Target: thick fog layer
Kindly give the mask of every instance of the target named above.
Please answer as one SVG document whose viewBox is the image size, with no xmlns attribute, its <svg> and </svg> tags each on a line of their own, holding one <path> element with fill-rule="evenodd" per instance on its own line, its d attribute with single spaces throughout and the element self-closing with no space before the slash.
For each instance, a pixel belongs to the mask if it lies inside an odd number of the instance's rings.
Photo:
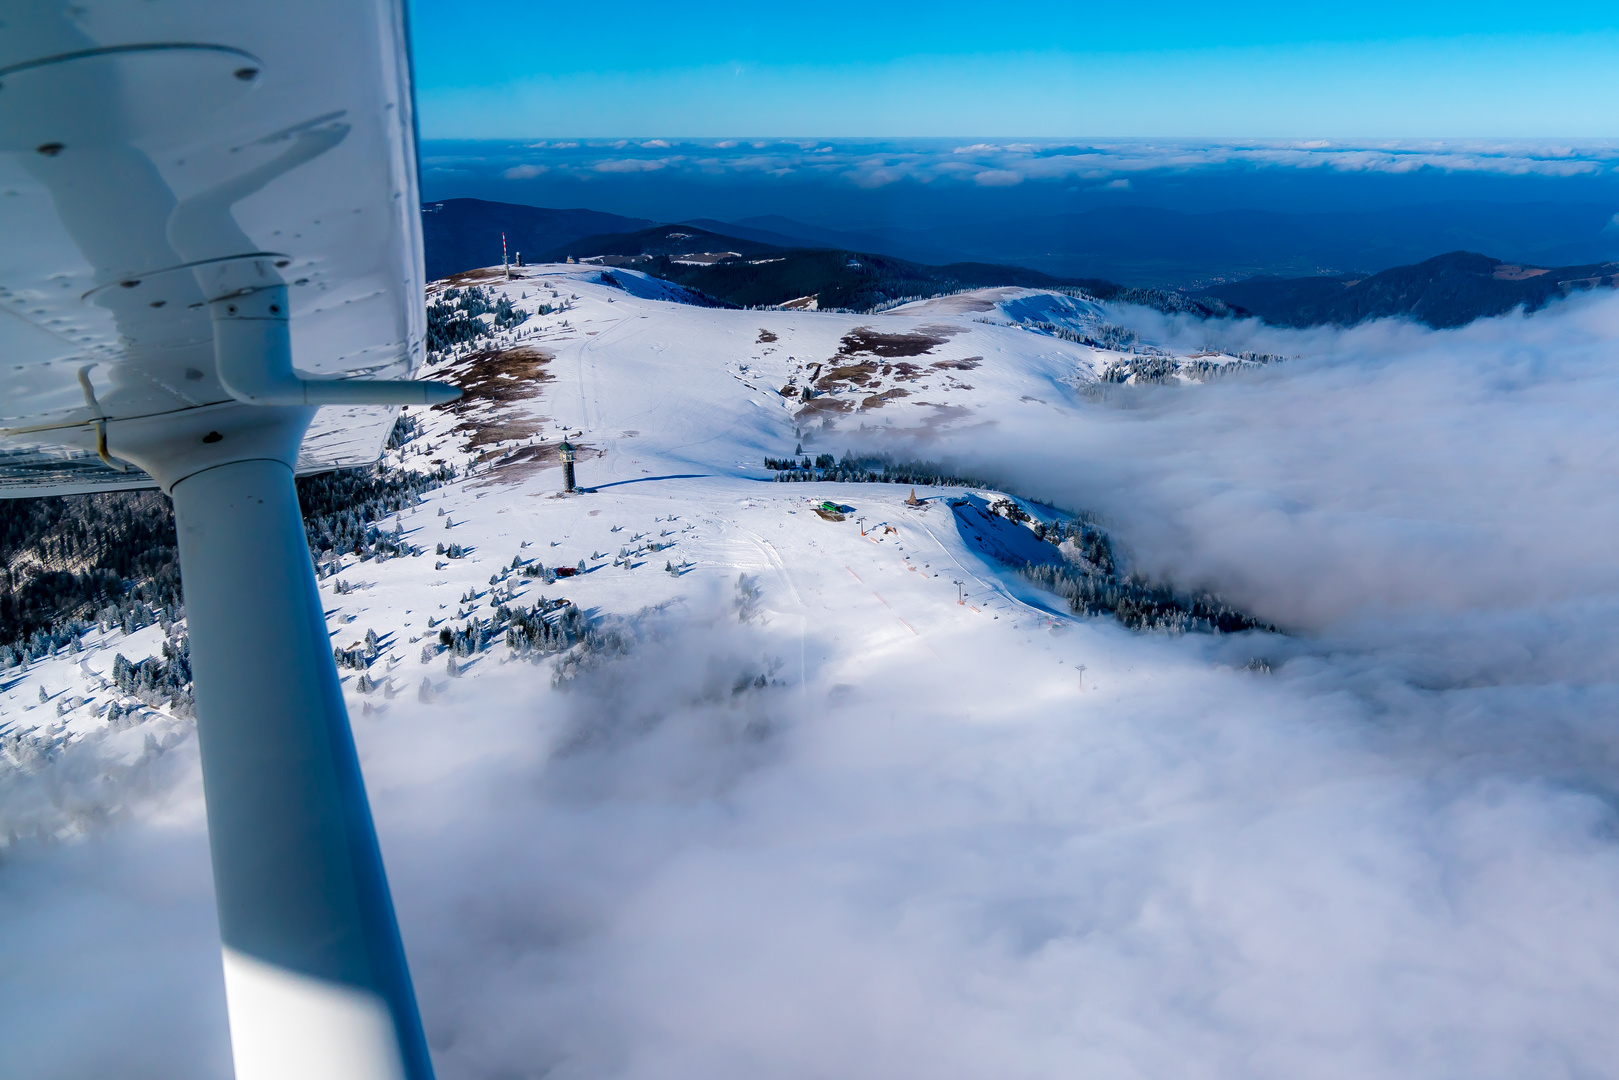
<svg viewBox="0 0 1619 1080">
<path fill-rule="evenodd" d="M 553 690 L 548 669 L 514 666 L 356 725 L 432 1047 L 441 1077 L 806 1077 L 1472 1078 L 1605 1075 L 1619 1056 L 1619 848 L 1615 817 L 1619 562 L 1615 557 L 1619 302 L 1589 299 L 1443 334 L 1394 324 L 1319 334 L 1169 325 L 1187 340 L 1301 356 L 1248 377 L 1196 388 L 1130 388 L 1067 413 L 1034 404 L 1019 430 L 983 426 L 929 449 L 1029 495 L 1101 513 L 1142 573 L 1216 591 L 1288 631 L 1223 639 L 1130 634 L 1107 622 L 981 630 L 904 646 L 769 589 L 754 604 L 700 591 L 679 609 L 625 616 L 623 642 Z M 8 1076 L 219 1076 L 227 1055 L 200 804 L 189 741 L 109 785 L 83 769 L 56 781 L 68 804 L 111 814 L 85 841 L 14 847 L 0 868 L 0 1034 Z M 46 815 L 33 794 L 0 814 Z"/>
</svg>

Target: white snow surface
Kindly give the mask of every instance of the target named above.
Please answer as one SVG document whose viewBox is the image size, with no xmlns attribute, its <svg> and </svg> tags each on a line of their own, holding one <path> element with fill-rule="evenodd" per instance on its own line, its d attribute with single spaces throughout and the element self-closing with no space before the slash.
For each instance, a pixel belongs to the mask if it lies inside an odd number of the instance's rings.
<svg viewBox="0 0 1619 1080">
<path fill-rule="evenodd" d="M 1088 393 L 1117 355 L 1014 325 L 1046 321 L 1080 332 L 1127 320 L 1168 357 L 1216 356 L 1256 346 L 1329 357 L 1307 374 L 1267 367 L 1261 383 L 1334 376 L 1351 355 L 1536 348 L 1594 349 L 1613 338 L 1610 303 L 1516 322 L 1563 336 L 1525 346 L 1503 319 L 1467 338 L 1397 327 L 1312 337 L 1234 327 L 1225 352 L 1188 324 L 1025 288 L 979 290 L 864 316 L 805 310 L 718 311 L 632 269 L 547 265 L 490 285 L 536 315 L 502 339 L 503 357 L 450 358 L 426 374 L 511 389 L 424 414 L 425 433 L 389 457 L 408 468 L 437 459 L 472 471 L 397 517 L 422 557 L 356 562 L 322 581 L 334 646 L 380 636 L 369 695 L 343 680 L 440 1077 L 1478 1077 L 1607 1075 L 1619 1050 L 1619 851 L 1614 838 L 1609 637 L 1563 654 L 1556 671 L 1504 658 L 1480 676 L 1428 643 L 1517 617 L 1497 609 L 1455 626 L 1384 608 L 1296 612 L 1255 584 L 1275 553 L 1238 560 L 1255 513 L 1210 511 L 1235 496 L 1246 458 L 1187 464 L 1186 449 L 1237 445 L 1275 411 L 1255 390 L 1186 386 L 1112 412 Z M 112 656 L 154 655 L 161 630 L 88 635 L 82 650 L 8 673 L 0 703 L 2 733 L 54 743 L 50 760 L 0 759 L 0 833 L 17 834 L 0 863 L 0 1041 L 8 1076 L 217 1076 L 229 1069 L 202 804 L 190 723 L 154 708 L 116 732 L 103 721 Z M 964 490 L 867 484 L 771 483 L 762 459 L 792 455 L 869 447 L 973 462 L 1032 496 L 1098 499 L 1153 568 L 1235 593 L 1300 634 L 1166 637 L 1077 617 L 999 564 L 947 500 Z M 524 603 L 566 596 L 596 622 L 606 643 L 570 665 L 522 659 L 498 642 L 450 676 L 444 655 L 423 655 L 440 626 L 490 614 L 493 574 Z M 1479 631 L 1480 655 L 1577 637 L 1616 605 L 1533 592 L 1512 602 L 1534 630 Z M 808 403 L 780 392 L 863 362 L 873 365 Z M 554 445 L 579 445 L 581 493 L 562 497 Z M 589 570 L 550 585 L 509 572 L 514 560 Z M 1132 488 L 1160 511 L 1168 541 L 1125 511 Z M 1586 556 L 1560 539 L 1544 560 L 1576 567 Z M 1273 455 L 1284 462 L 1314 431 L 1304 421 Z M 1352 535 L 1383 494 L 1336 520 Z M 502 373 L 512 359 L 540 365 L 540 380 Z M 1586 528 L 1587 499 L 1554 505 Z M 1065 452 L 1074 424 L 1105 433 Z M 824 500 L 849 508 L 841 523 L 812 512 Z M 1450 589 L 1434 610 L 1474 610 Z M 1589 399 L 1619 402 L 1606 376 Z"/>
</svg>

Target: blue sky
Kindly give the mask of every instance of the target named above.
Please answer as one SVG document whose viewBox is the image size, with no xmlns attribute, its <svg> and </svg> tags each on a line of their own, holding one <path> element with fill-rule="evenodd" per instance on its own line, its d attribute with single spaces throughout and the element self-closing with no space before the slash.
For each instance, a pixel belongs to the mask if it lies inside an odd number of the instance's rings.
<svg viewBox="0 0 1619 1080">
<path fill-rule="evenodd" d="M 1619 95 L 1619 11 L 1613 4 L 1361 3 L 1355 5 L 1160 3 L 857 3 L 829 0 L 813 4 L 703 3 L 540 4 L 495 0 L 472 7 L 443 0 L 416 0 L 411 9 L 422 133 L 429 138 L 546 138 L 592 136 L 1098 136 L 1261 137 L 1474 136 L 1601 137 L 1619 134 L 1613 103 Z"/>
</svg>

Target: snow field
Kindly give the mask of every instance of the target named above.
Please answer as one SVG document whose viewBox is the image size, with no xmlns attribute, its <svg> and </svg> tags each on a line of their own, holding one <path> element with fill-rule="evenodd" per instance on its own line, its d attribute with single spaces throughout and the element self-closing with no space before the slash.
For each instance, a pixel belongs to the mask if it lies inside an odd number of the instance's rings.
<svg viewBox="0 0 1619 1080">
<path fill-rule="evenodd" d="M 1339 411 L 1317 420 L 1299 402 L 1231 393 L 1098 417 L 1084 397 L 1109 359 L 1106 352 L 1004 323 L 1020 318 L 1084 330 L 1109 313 L 1051 294 L 989 289 L 861 317 L 814 311 L 718 311 L 640 296 L 662 287 L 622 269 L 614 290 L 591 267 L 539 267 L 494 288 L 535 309 L 554 281 L 569 307 L 518 326 L 502 344 L 547 352 L 542 383 L 421 415 L 424 430 L 392 459 L 472 469 L 397 518 L 422 557 L 356 561 L 321 580 L 335 646 L 380 636 L 368 677 L 398 691 L 345 689 L 436 1063 L 441 1077 L 1134 1077 L 1281 1078 L 1602 1076 L 1619 1050 L 1609 1019 L 1619 998 L 1619 853 L 1612 843 L 1610 600 L 1473 622 L 1450 613 L 1338 619 L 1317 637 L 1132 635 L 1108 620 L 1078 619 L 991 560 L 946 502 L 962 491 L 876 484 L 772 483 L 762 460 L 902 431 L 920 455 L 989 445 L 1021 460 L 1027 485 L 1075 497 L 1102 489 L 1121 516 L 1146 491 L 1132 537 L 1220 552 L 1253 580 L 1355 596 L 1406 571 L 1379 546 L 1370 496 L 1330 518 L 1344 548 L 1373 550 L 1382 575 L 1348 573 L 1325 542 L 1258 545 L 1317 493 L 1294 459 L 1309 430 L 1267 440 L 1262 419 L 1332 432 L 1330 493 L 1401 494 L 1394 536 L 1454 536 L 1419 519 L 1417 503 L 1454 512 L 1456 496 L 1412 486 L 1415 467 L 1359 472 L 1358 445 L 1407 461 L 1434 449 L 1425 425 L 1403 433 L 1393 404 L 1419 398 L 1454 440 L 1477 426 L 1453 387 L 1478 360 L 1480 329 L 1432 383 L 1358 396 L 1347 364 L 1295 392 Z M 194 743 L 181 740 L 136 773 L 106 773 L 99 758 L 30 777 L 86 811 L 63 819 L 89 842 L 13 846 L 1 901 L 0 1025 L 14 1075 L 219 1075 L 226 1055 Z M 518 658 L 498 640 L 451 677 L 426 620 L 490 614 L 490 582 L 517 559 L 589 569 L 553 583 L 507 574 L 518 604 L 567 596 L 602 634 L 564 662 Z M 151 628 L 13 673 L 3 717 L 17 727 L 55 717 L 36 692 L 88 695 L 77 664 L 158 647 Z M 778 391 L 834 357 L 862 327 L 894 339 L 942 338 L 917 355 L 841 354 L 872 365 L 867 384 L 825 389 L 849 411 L 811 411 Z M 555 443 L 579 444 L 582 493 L 561 498 Z M 1547 565 L 1579 569 L 1581 555 L 1570 526 L 1547 542 Z M 1236 484 L 1268 469 L 1290 481 L 1270 502 Z M 84 705 L 64 716 L 88 750 L 96 721 Z M 430 372 L 471 379 L 482 362 L 455 356 Z M 1188 357 L 1202 346 L 1167 333 L 1158 347 Z M 852 508 L 839 523 L 812 513 L 822 500 Z M 1503 411 L 1491 429 L 1530 445 Z M 898 386 L 913 392 L 864 408 L 866 398 Z M 458 560 L 432 554 L 439 542 L 471 549 Z"/>
</svg>

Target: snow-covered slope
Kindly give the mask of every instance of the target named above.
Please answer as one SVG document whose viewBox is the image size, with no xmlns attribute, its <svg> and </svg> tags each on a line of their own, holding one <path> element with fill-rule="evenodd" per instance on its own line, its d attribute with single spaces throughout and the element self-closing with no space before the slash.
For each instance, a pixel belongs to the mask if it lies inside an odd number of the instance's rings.
<svg viewBox="0 0 1619 1080">
<path fill-rule="evenodd" d="M 1605 1019 L 1619 999 L 1618 883 L 1609 794 L 1612 600 L 1504 610 L 1501 583 L 1559 566 L 1578 582 L 1608 527 L 1599 468 L 1570 469 L 1610 428 L 1612 389 L 1583 415 L 1576 395 L 1612 383 L 1609 309 L 1534 330 L 1590 339 L 1588 368 L 1557 367 L 1531 395 L 1493 389 L 1527 379 L 1516 345 L 1491 346 L 1485 326 L 1446 337 L 1407 327 L 1354 330 L 1333 348 L 1413 356 L 1409 365 L 1318 365 L 1171 394 L 1140 390 L 1146 409 L 1097 408 L 1114 381 L 1192 381 L 1253 360 L 1149 337 L 1142 320 L 1067 294 L 998 288 L 916 302 L 877 315 L 715 309 L 630 270 L 568 265 L 466 275 L 432 289 L 487 288 L 528 317 L 438 355 L 429 372 L 466 388 L 456 406 L 411 413 L 388 468 L 459 474 L 376 524 L 391 540 L 320 557 L 321 588 L 431 1044 L 441 1076 L 659 1077 L 1128 1076 L 1600 1075 L 1617 1048 Z M 179 646 L 184 624 L 89 631 L 73 649 L 7 671 L 0 687 L 0 840 L 8 843 L 0 901 L 0 1022 L 8 1076 L 221 1075 L 228 1060 L 193 725 L 142 679 Z M 1328 629 L 1312 634 L 1137 634 L 1110 618 L 1083 618 L 1037 582 L 1106 570 L 1095 536 L 1053 507 L 949 483 L 775 482 L 824 454 L 902 444 L 942 462 L 983 441 L 1018 459 L 1032 491 L 1117 492 L 1110 521 L 1220 559 L 1187 563 Z M 1486 429 L 1535 475 L 1508 499 L 1421 468 L 1445 457 L 1492 461 Z M 1555 537 L 1510 533 L 1545 491 L 1564 493 L 1535 513 Z M 1515 429 L 1536 395 L 1555 394 L 1555 422 Z M 580 493 L 562 494 L 562 440 L 577 446 Z M 1511 575 L 1477 554 L 1497 532 L 1510 538 Z M 1314 339 L 1276 332 L 1239 346 L 1300 350 Z M 1485 615 L 1451 619 L 1472 581 Z"/>
<path fill-rule="evenodd" d="M 416 416 L 417 434 L 387 456 L 387 468 L 426 471 L 447 463 L 465 475 L 387 522 L 424 555 L 383 561 L 341 553 L 321 561 L 335 647 L 366 663 L 346 676 L 350 688 L 378 683 L 376 693 L 353 693 L 357 716 L 397 707 L 396 693 L 471 703 L 483 678 L 533 679 L 527 666 L 506 673 L 503 649 L 460 658 L 461 682 L 445 684 L 451 651 L 436 647 L 442 625 L 490 624 L 494 607 L 565 597 L 596 621 L 735 587 L 739 575 L 758 579 L 763 604 L 797 620 L 816 610 L 915 636 L 1001 632 L 978 624 L 1005 622 L 1010 633 L 1071 620 L 1066 603 L 1019 580 L 1001 558 L 1010 548 L 962 522 L 977 510 L 947 506 L 960 488 L 924 488 L 918 505 L 908 505 L 909 485 L 778 483 L 765 461 L 841 452 L 864 428 L 911 433 L 932 445 L 981 425 L 1016 425 L 1033 410 L 1071 410 L 1126 353 L 1080 343 L 1108 325 L 1099 304 L 1056 293 L 1001 287 L 923 301 L 868 316 L 798 310 L 718 311 L 679 288 L 632 270 L 547 264 L 523 269 L 510 281 L 494 270 L 465 274 L 430 287 L 429 300 L 473 284 L 528 316 L 518 325 L 434 355 L 430 374 L 464 386 L 463 402 Z M 189 720 L 162 686 L 112 682 L 117 656 L 154 672 L 183 640 L 184 622 L 156 621 L 127 634 L 118 626 L 89 631 L 72 647 L 10 671 L 0 701 L 0 768 L 26 771 L 57 750 L 86 739 L 120 762 L 134 764 L 185 737 Z M 566 437 L 578 448 L 580 493 L 563 499 L 557 447 Z M 36 807 L 14 829 L 72 832 L 84 821 Z M 582 565 L 587 572 L 550 585 L 521 571 Z M 828 499 L 847 507 L 843 522 L 825 521 L 812 507 Z M 365 648 L 366 630 L 379 637 L 381 650 Z M 438 556 L 453 543 L 463 558 Z"/>
</svg>

